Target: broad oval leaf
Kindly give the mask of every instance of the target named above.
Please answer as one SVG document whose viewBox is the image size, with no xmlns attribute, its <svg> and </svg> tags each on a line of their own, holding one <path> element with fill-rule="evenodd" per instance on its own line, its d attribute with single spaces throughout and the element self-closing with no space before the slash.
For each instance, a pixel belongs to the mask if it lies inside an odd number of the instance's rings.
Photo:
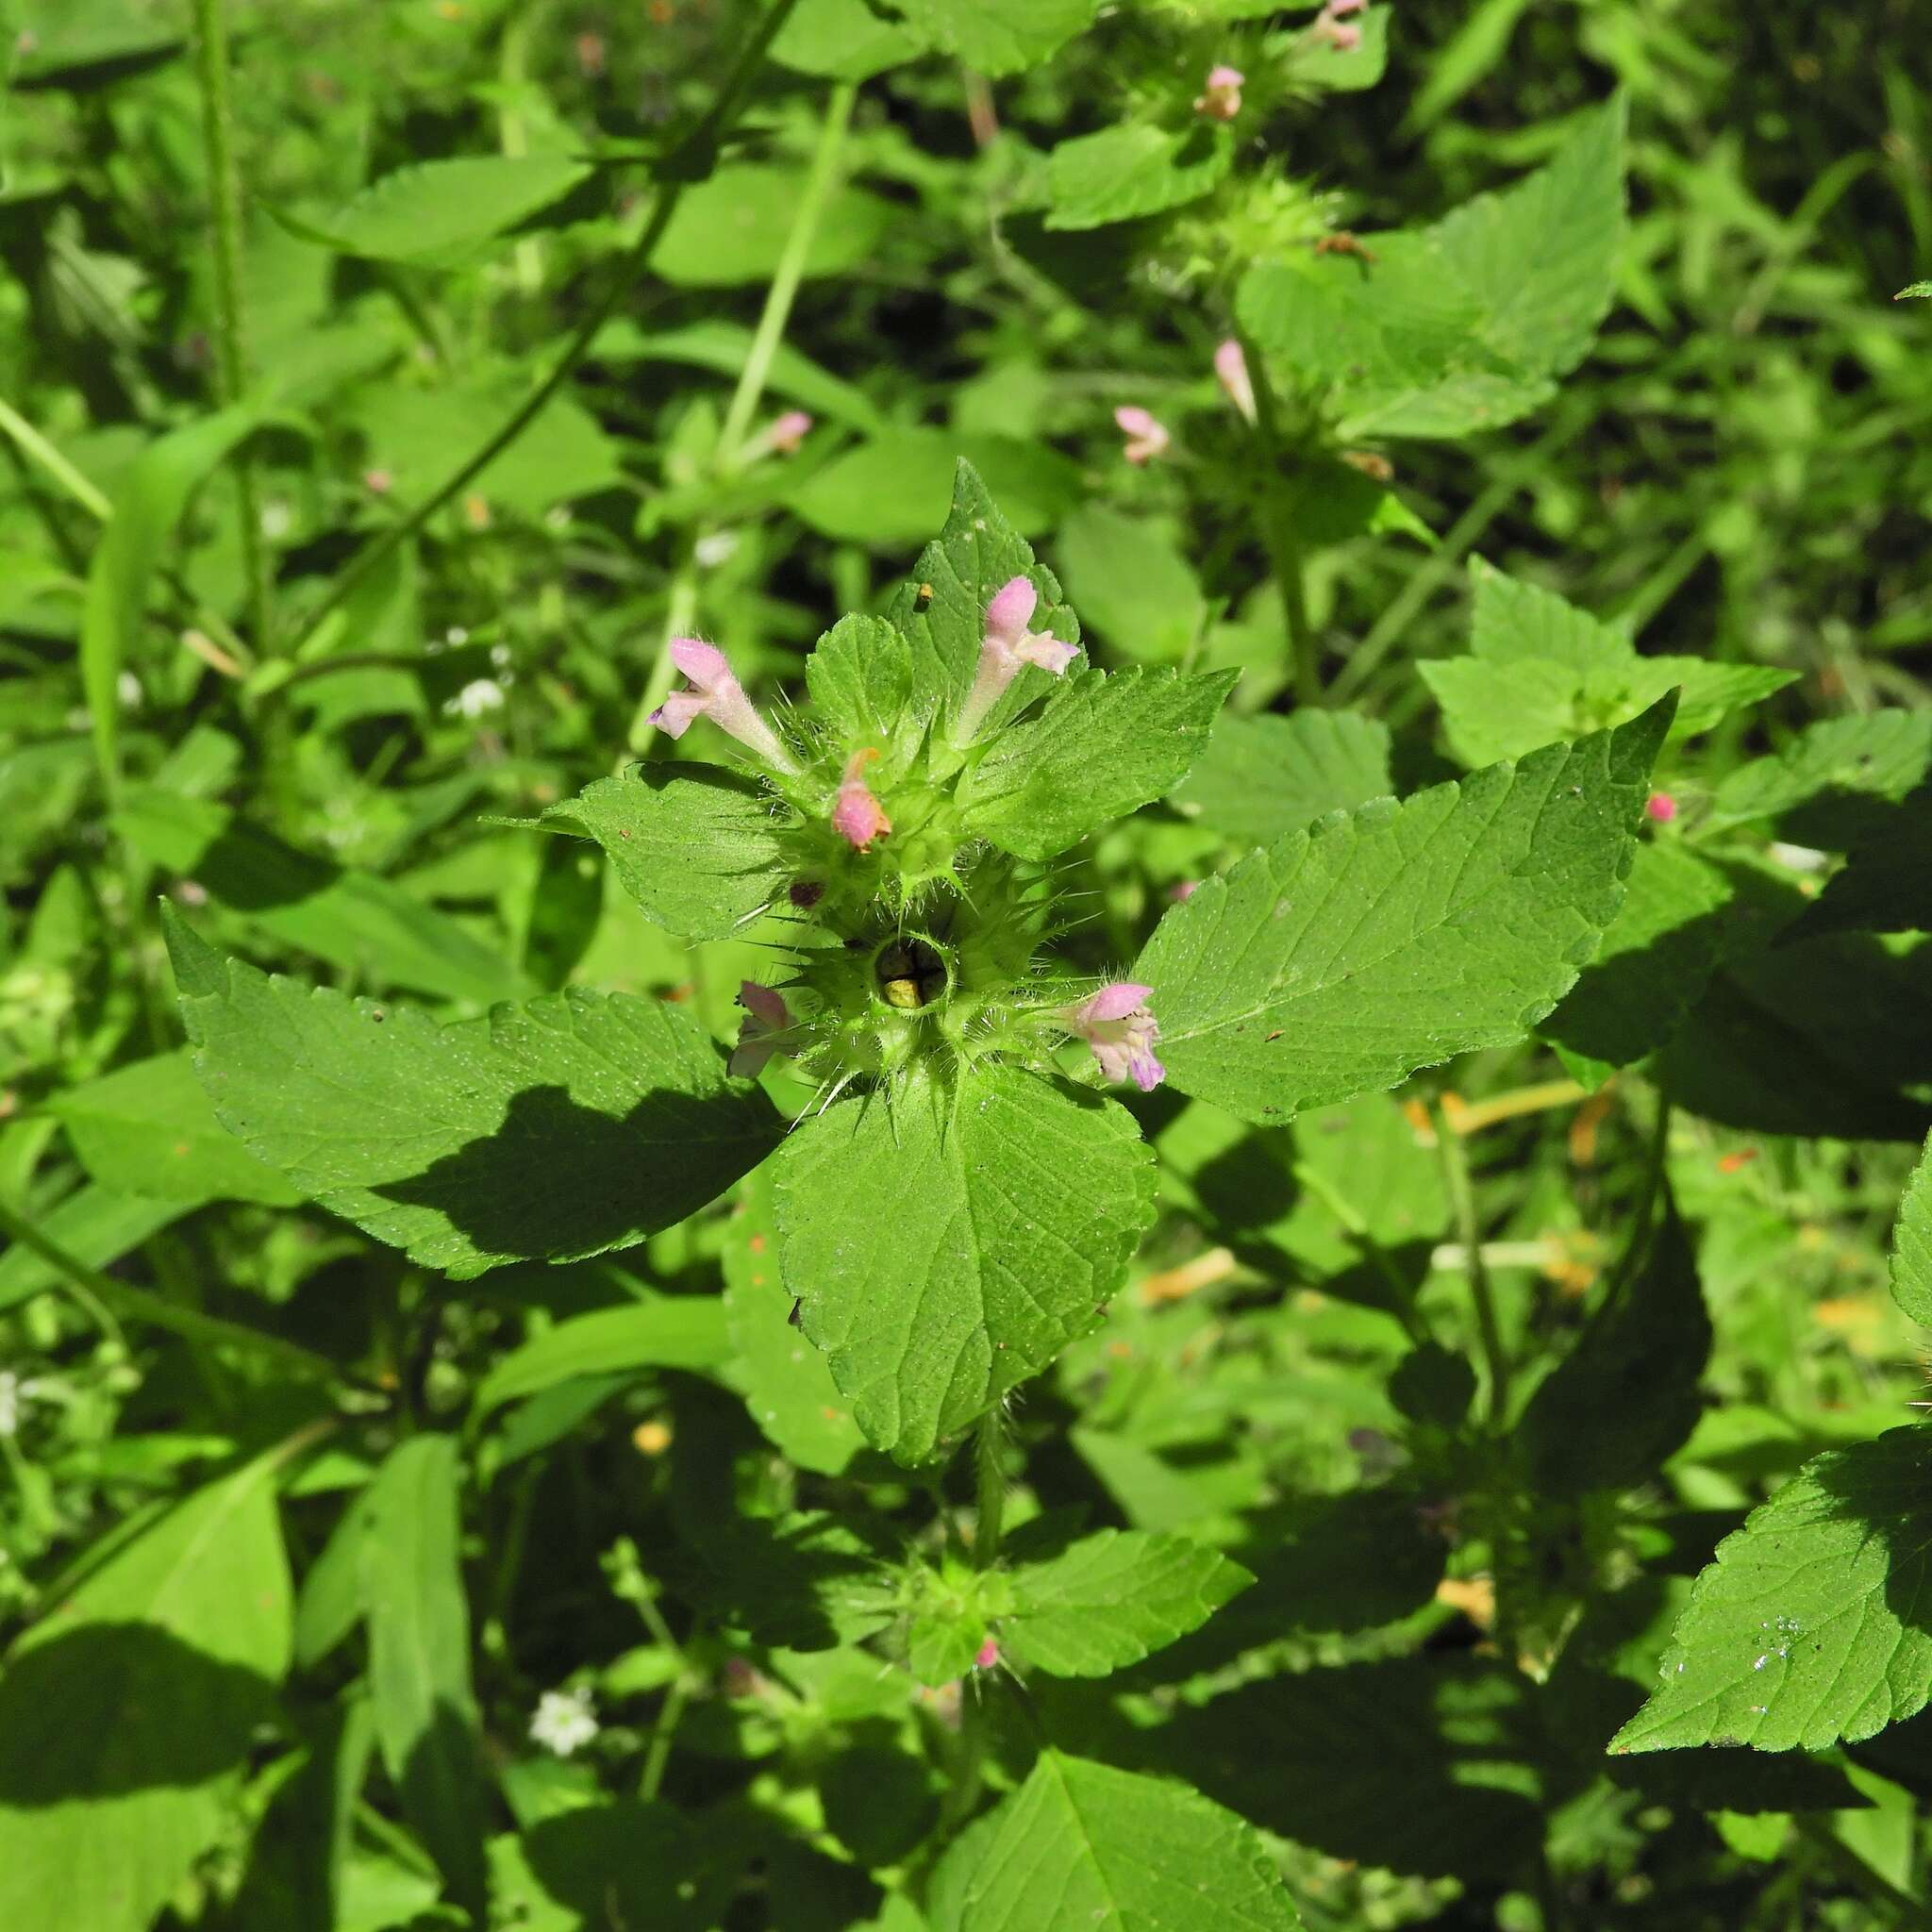
<svg viewBox="0 0 1932 1932">
<path fill-rule="evenodd" d="M 196 1068 L 225 1125 L 311 1198 L 425 1265 L 466 1277 L 510 1259 L 575 1259 L 633 1243 L 706 1205 L 766 1155 L 777 1138 L 778 1118 L 760 1091 L 725 1079 L 719 1053 L 690 1018 L 667 1004 L 575 989 L 446 1027 L 408 1004 L 353 1000 L 224 960 L 171 915 L 168 934 Z"/>
<path fill-rule="evenodd" d="M 781 1265 L 808 1337 L 828 1353 L 834 1378 L 869 1440 L 903 1463 L 919 1463 L 1097 1323 L 1154 1211 L 1154 1161 L 1131 1116 L 1115 1103 L 1013 1069 L 964 1069 L 950 1082 L 919 1075 L 890 1098 L 880 1091 L 844 1101 L 799 1126 L 781 1148 L 774 1170 Z"/>
<path fill-rule="evenodd" d="M 1162 1058 L 1176 1088 L 1260 1124 L 1382 1087 L 1468 1049 L 1508 1044 L 1541 1021 L 1574 982 L 1615 914 L 1652 763 L 1671 722 L 1669 698 L 1630 724 L 1397 801 L 1379 801 L 1258 851 L 1166 913 L 1131 975 L 1154 986 Z"/>
</svg>

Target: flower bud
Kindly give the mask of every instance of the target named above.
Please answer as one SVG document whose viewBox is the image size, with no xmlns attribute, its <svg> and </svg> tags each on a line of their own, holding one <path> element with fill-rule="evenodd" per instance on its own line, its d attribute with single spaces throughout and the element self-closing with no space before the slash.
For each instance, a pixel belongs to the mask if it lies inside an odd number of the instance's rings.
<svg viewBox="0 0 1932 1932">
<path fill-rule="evenodd" d="M 891 823 L 879 802 L 864 782 L 864 768 L 879 757 L 877 749 L 867 747 L 854 753 L 846 764 L 830 816 L 833 829 L 858 852 L 868 852 L 874 840 L 891 832 Z"/>
<path fill-rule="evenodd" d="M 1114 421 L 1128 439 L 1123 453 L 1127 461 L 1139 465 L 1165 453 L 1171 442 L 1170 431 L 1146 409 L 1138 406 L 1123 406 L 1114 410 Z"/>
<path fill-rule="evenodd" d="M 1214 356 L 1214 367 L 1218 380 L 1240 414 L 1251 425 L 1257 421 L 1254 390 L 1241 345 L 1237 340 L 1230 338 L 1219 344 Z"/>
<path fill-rule="evenodd" d="M 1192 103 L 1196 111 L 1208 117 L 1226 122 L 1234 120 L 1240 114 L 1244 74 L 1230 65 L 1219 64 L 1208 73 L 1203 93 Z"/>
</svg>

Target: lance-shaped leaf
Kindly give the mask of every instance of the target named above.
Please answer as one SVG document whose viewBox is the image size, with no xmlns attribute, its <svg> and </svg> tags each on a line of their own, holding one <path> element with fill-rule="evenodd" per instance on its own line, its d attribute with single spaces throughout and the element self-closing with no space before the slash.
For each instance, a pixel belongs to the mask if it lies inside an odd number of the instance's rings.
<svg viewBox="0 0 1932 1932">
<path fill-rule="evenodd" d="M 779 855 L 773 804 L 756 784 L 720 767 L 680 761 L 641 765 L 622 776 L 598 779 L 575 797 L 547 808 L 541 822 L 594 838 L 612 861 L 619 882 L 650 920 L 682 936 L 700 940 L 727 938 L 784 891 L 788 876 Z"/>
<path fill-rule="evenodd" d="M 1701 1574 L 1661 1663 L 1661 1687 L 1610 1742 L 1613 1753 L 1710 1744 L 1821 1751 L 1840 1740 L 1858 1740 L 1924 1707 L 1932 1683 L 1932 1633 L 1924 1607 L 1932 1591 L 1932 1453 L 1923 1427 L 1907 1427 L 1816 1458 L 1719 1545 L 1715 1561 Z"/>
<path fill-rule="evenodd" d="M 1132 1117 L 1115 1103 L 1011 1069 L 963 1069 L 952 1082 L 917 1076 L 889 1099 L 880 1091 L 845 1101 L 799 1127 L 781 1148 L 774 1172 L 782 1274 L 801 1306 L 805 1333 L 827 1352 L 834 1377 L 868 1439 L 904 1463 L 919 1462 L 1097 1323 L 1153 1213 L 1155 1167 Z"/>
<path fill-rule="evenodd" d="M 1148 1776 L 1049 1750 L 1041 1753 L 1024 1786 L 956 1840 L 935 1878 L 929 1914 L 936 1932 L 1294 1932 L 1301 1923 L 1260 1836 L 1241 1818 L 1176 1781 Z"/>
<path fill-rule="evenodd" d="M 1000 512 L 974 467 L 961 459 L 956 470 L 952 507 L 940 537 L 921 553 L 914 578 L 902 587 L 887 612 L 888 620 L 906 636 L 912 652 L 914 702 L 938 708 L 950 721 L 971 689 L 986 632 L 986 611 L 994 594 L 1014 576 L 1028 576 L 1040 597 L 1028 627 L 1077 643 L 1080 629 L 1054 575 L 1036 563 L 1031 548 Z M 988 734 L 1052 686 L 1050 674 L 1032 666 L 1024 668 L 981 726 Z"/>
<path fill-rule="evenodd" d="M 574 990 L 445 1027 L 408 1004 L 351 999 L 223 959 L 170 914 L 168 933 L 196 1069 L 225 1126 L 311 1198 L 425 1264 L 463 1277 L 515 1258 L 574 1259 L 630 1244 L 699 1208 L 763 1158 L 777 1139 L 778 1120 L 760 1091 L 726 1080 L 718 1050 L 684 1013 L 663 1003 Z"/>
<path fill-rule="evenodd" d="M 1208 730 L 1239 674 L 1231 671 L 1188 675 L 1158 670 L 1131 670 L 1108 675 L 1093 671 L 1071 678 L 1036 715 L 997 732 L 986 756 L 962 777 L 957 794 L 966 829 L 1022 858 L 1045 860 L 1091 832 L 1163 794 L 1178 783 L 1206 743 Z"/>
<path fill-rule="evenodd" d="M 1006 1573 L 1012 1611 L 1000 1622 L 1001 1652 L 1015 1662 L 1058 1675 L 1102 1676 L 1142 1659 L 1201 1625 L 1222 1606 L 1255 1581 L 1251 1572 L 1211 1548 L 1176 1535 L 1104 1528 L 1047 1558 L 1014 1562 Z"/>
<path fill-rule="evenodd" d="M 1383 1087 L 1466 1050 L 1510 1043 L 1544 1018 L 1575 979 L 1616 911 L 1651 765 L 1671 722 L 1669 697 L 1625 727 L 1556 746 L 1399 801 L 1377 801 L 1258 851 L 1165 915 L 1132 973 L 1150 986 L 1161 1026 L 1160 1056 L 1174 1086 L 1258 1124 Z"/>
</svg>

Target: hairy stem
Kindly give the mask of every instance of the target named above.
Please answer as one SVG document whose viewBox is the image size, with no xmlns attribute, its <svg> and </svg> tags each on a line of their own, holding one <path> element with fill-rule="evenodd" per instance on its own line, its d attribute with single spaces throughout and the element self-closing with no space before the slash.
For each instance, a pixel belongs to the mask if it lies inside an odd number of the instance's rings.
<svg viewBox="0 0 1932 1932">
<path fill-rule="evenodd" d="M 1241 335 L 1240 340 L 1255 399 L 1256 435 L 1267 461 L 1267 475 L 1257 511 L 1262 541 L 1268 551 L 1282 603 L 1285 625 L 1291 648 L 1297 705 L 1315 706 L 1323 702 L 1319 654 L 1307 607 L 1304 558 L 1300 541 L 1281 498 L 1282 466 L 1287 452 L 1277 400 L 1269 382 L 1261 355 L 1250 339 Z"/>
<path fill-rule="evenodd" d="M 1002 1424 L 997 1408 L 981 1418 L 974 1442 L 976 1512 L 974 1556 L 976 1568 L 990 1568 L 998 1558 L 1002 1539 L 1006 1482 L 1002 1460 Z"/>
<path fill-rule="evenodd" d="M 247 352 L 242 282 L 242 217 L 240 185 L 235 162 L 225 0 L 193 0 L 193 25 L 205 157 L 213 231 L 212 273 L 215 306 L 214 357 L 218 396 L 225 407 L 239 403 L 247 383 Z M 253 455 L 245 438 L 232 456 L 238 495 L 242 550 L 255 650 L 265 657 L 272 654 L 274 616 L 272 570 L 262 532 Z"/>
</svg>

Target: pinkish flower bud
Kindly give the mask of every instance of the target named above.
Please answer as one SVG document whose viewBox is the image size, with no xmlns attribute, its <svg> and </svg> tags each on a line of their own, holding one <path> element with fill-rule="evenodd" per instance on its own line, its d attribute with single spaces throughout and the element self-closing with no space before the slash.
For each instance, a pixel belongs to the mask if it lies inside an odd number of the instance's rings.
<svg viewBox="0 0 1932 1932">
<path fill-rule="evenodd" d="M 992 1669 L 999 1661 L 1000 1654 L 996 1641 L 989 1636 L 981 1644 L 974 1657 L 974 1668 L 981 1670 Z"/>
<path fill-rule="evenodd" d="M 1234 120 L 1240 114 L 1244 74 L 1230 65 L 1221 64 L 1210 69 L 1206 80 L 1204 92 L 1192 103 L 1196 111 L 1206 116 L 1226 122 Z"/>
<path fill-rule="evenodd" d="M 1168 888 L 1166 896 L 1173 903 L 1185 903 L 1198 889 L 1200 881 L 1193 879 L 1186 879 L 1175 882 Z"/>
<path fill-rule="evenodd" d="M 1232 337 L 1223 341 L 1214 353 L 1214 366 L 1217 378 L 1240 414 L 1252 425 L 1257 420 L 1254 391 L 1241 344 Z"/>
<path fill-rule="evenodd" d="M 986 627 L 974 682 L 964 703 L 953 736 L 957 745 L 969 742 L 984 719 L 1024 665 L 1033 665 L 1059 677 L 1077 655 L 1077 648 L 1045 632 L 1035 632 L 1027 628 L 1037 607 L 1038 593 L 1027 576 L 1010 578 L 992 597 L 986 612 Z"/>
<path fill-rule="evenodd" d="M 1645 812 L 1648 819 L 1654 824 L 1669 824 L 1676 817 L 1678 809 L 1677 803 L 1673 795 L 1661 791 L 1650 794 L 1646 802 Z"/>
<path fill-rule="evenodd" d="M 808 411 L 793 409 L 785 412 L 775 419 L 766 433 L 766 439 L 771 448 L 787 455 L 794 454 L 800 446 L 804 438 L 813 428 L 815 420 Z"/>
<path fill-rule="evenodd" d="M 1357 25 L 1341 23 L 1330 19 L 1325 22 L 1326 37 L 1335 51 L 1341 53 L 1355 52 L 1360 45 L 1363 32 Z"/>
<path fill-rule="evenodd" d="M 1056 1010 L 1052 1016 L 1072 1034 L 1085 1041 L 1093 1053 L 1105 1077 L 1115 1084 L 1131 1080 L 1143 1091 L 1149 1091 L 1163 1079 L 1165 1069 L 1151 1050 L 1159 1038 L 1159 1026 L 1147 1004 L 1153 990 L 1147 985 L 1130 982 L 1109 984 L 1080 1003 Z"/>
<path fill-rule="evenodd" d="M 866 785 L 862 774 L 867 765 L 879 758 L 878 750 L 868 747 L 852 754 L 836 794 L 830 819 L 833 829 L 858 852 L 868 852 L 874 841 L 891 832 L 891 824 L 880 803 Z"/>
<path fill-rule="evenodd" d="M 746 1011 L 738 1042 L 727 1063 L 727 1073 L 738 1077 L 755 1077 L 774 1055 L 786 1050 L 781 1037 L 792 1024 L 791 1015 L 781 993 L 748 980 L 741 982 L 738 1002 Z"/>
<path fill-rule="evenodd" d="M 1164 453 L 1170 445 L 1171 436 L 1166 427 L 1146 409 L 1138 406 L 1123 406 L 1114 410 L 1114 419 L 1118 426 L 1128 438 L 1123 453 L 1127 461 L 1139 465 Z"/>
<path fill-rule="evenodd" d="M 1353 52 L 1360 45 L 1363 31 L 1359 25 L 1344 23 L 1346 17 L 1362 11 L 1366 0 L 1329 0 L 1310 28 L 1311 35 L 1339 52 Z"/>
<path fill-rule="evenodd" d="M 394 487 L 392 474 L 386 468 L 375 467 L 364 471 L 362 480 L 364 485 L 373 494 L 385 495 Z"/>
<path fill-rule="evenodd" d="M 675 639 L 669 647 L 673 662 L 690 682 L 690 690 L 673 694 L 650 716 L 650 724 L 678 740 L 697 718 L 706 716 L 780 772 L 791 775 L 797 769 L 774 732 L 751 704 L 724 654 L 715 647 L 693 639 Z"/>
</svg>

